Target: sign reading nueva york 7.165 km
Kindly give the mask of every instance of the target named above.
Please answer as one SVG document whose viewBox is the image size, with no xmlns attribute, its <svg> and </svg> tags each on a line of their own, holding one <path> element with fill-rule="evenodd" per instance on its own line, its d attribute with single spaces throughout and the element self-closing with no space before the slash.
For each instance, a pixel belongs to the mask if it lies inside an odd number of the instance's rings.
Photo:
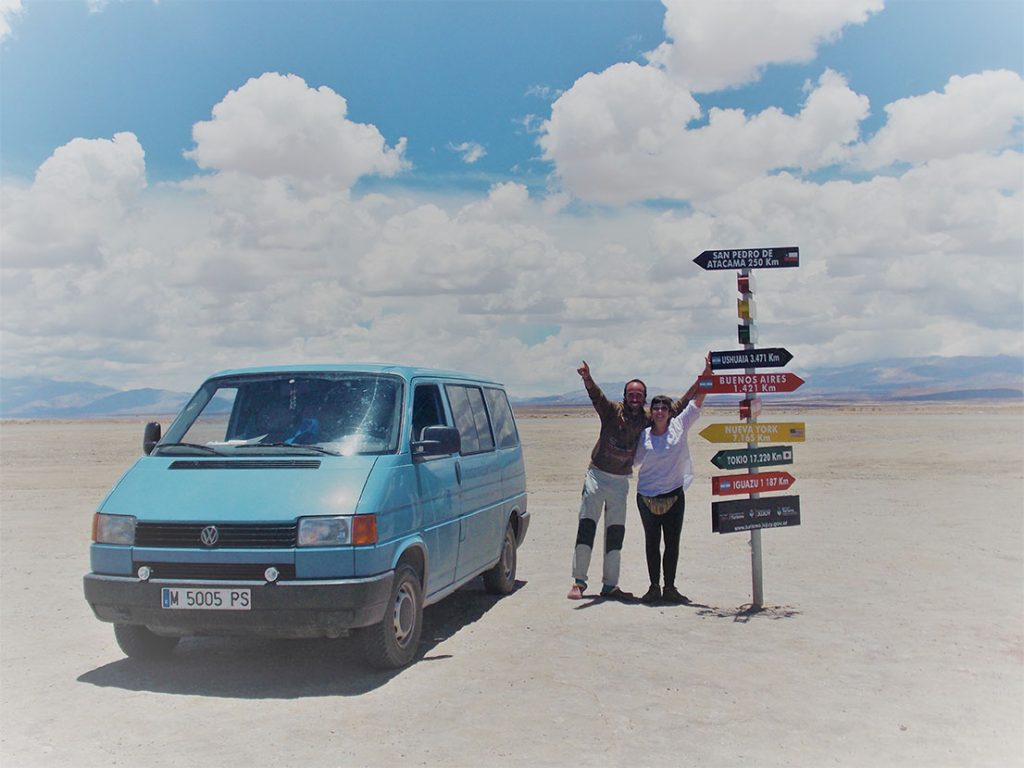
<svg viewBox="0 0 1024 768">
<path fill-rule="evenodd" d="M 765 443 L 791 441 L 803 442 L 805 438 L 805 424 L 801 422 L 755 422 L 751 423 L 718 423 L 710 424 L 700 431 L 699 435 L 709 442 L 716 443 L 734 443 L 738 442 L 757 443 Z"/>
<path fill-rule="evenodd" d="M 783 247 L 703 251 L 698 257 L 692 260 L 705 270 L 799 267 L 799 247 Z"/>
<path fill-rule="evenodd" d="M 763 348 L 761 349 L 714 351 L 710 353 L 712 368 L 716 370 L 765 367 L 783 367 L 794 357 L 786 348 Z"/>
</svg>

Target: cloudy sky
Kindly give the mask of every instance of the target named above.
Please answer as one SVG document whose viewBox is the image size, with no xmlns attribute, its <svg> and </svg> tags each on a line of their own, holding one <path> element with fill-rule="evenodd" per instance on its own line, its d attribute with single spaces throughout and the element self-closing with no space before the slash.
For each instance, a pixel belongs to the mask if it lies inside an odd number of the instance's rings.
<svg viewBox="0 0 1024 768">
<path fill-rule="evenodd" d="M 757 315 L 761 346 L 784 346 L 794 353 L 793 370 L 901 356 L 1024 353 L 1024 79 L 1024 5 L 1016 0 L 744 0 L 636 2 L 137 2 L 0 0 L 0 369 L 4 376 L 38 375 L 127 387 L 191 389 L 215 369 L 265 363 L 386 361 L 458 368 L 497 377 L 520 396 L 572 390 L 579 359 L 588 359 L 599 382 L 636 376 L 688 385 L 705 351 L 737 348 L 734 272 L 704 272 L 691 261 L 704 249 L 799 245 L 801 267 L 758 272 Z"/>
</svg>

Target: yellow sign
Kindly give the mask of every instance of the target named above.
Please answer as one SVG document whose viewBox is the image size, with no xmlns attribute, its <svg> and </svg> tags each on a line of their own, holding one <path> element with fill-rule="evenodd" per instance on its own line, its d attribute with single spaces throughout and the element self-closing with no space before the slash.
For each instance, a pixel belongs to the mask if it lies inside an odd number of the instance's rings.
<svg viewBox="0 0 1024 768">
<path fill-rule="evenodd" d="M 805 424 L 801 422 L 782 423 L 774 422 L 763 422 L 759 423 L 717 423 L 709 425 L 699 433 L 703 438 L 713 443 L 764 443 L 792 441 L 797 442 L 805 442 Z"/>
<path fill-rule="evenodd" d="M 748 320 L 756 318 L 756 306 L 753 299 L 737 299 L 737 310 L 739 318 Z"/>
</svg>

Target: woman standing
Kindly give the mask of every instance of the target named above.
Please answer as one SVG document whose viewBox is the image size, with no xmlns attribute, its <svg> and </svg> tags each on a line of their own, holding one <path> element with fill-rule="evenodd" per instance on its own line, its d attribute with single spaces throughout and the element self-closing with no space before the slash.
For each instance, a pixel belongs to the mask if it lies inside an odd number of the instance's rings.
<svg viewBox="0 0 1024 768">
<path fill-rule="evenodd" d="M 647 563 L 651 586 L 641 599 L 647 604 L 663 599 L 670 602 L 685 603 L 690 601 L 676 589 L 675 582 L 685 504 L 685 491 L 693 481 L 693 468 L 687 444 L 687 432 L 699 416 L 705 394 L 699 392 L 696 380 L 682 400 L 688 404 L 672 418 L 672 400 L 662 394 L 651 400 L 651 424 L 641 435 L 634 459 L 634 466 L 639 467 L 637 486 L 637 503 L 645 533 Z M 711 368 L 709 355 L 702 375 L 710 375 Z M 659 587 L 659 573 L 663 568 L 664 588 Z M 662 536 L 664 540 L 664 553 L 660 552 Z"/>
</svg>

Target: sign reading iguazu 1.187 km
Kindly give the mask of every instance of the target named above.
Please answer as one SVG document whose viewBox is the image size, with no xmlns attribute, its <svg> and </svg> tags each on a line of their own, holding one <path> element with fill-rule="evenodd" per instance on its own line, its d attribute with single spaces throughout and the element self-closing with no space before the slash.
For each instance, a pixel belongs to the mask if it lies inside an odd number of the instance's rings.
<svg viewBox="0 0 1024 768">
<path fill-rule="evenodd" d="M 754 269 L 798 267 L 800 262 L 799 247 L 785 247 L 707 250 L 692 260 L 705 270 L 737 269 L 737 288 L 740 294 L 737 304 L 738 325 L 736 339 L 743 349 L 709 352 L 710 364 L 715 374 L 699 377 L 698 390 L 705 394 L 735 394 L 743 396 L 739 406 L 740 423 L 717 423 L 706 426 L 699 434 L 712 443 L 746 443 L 746 449 L 717 452 L 711 462 L 721 469 L 744 470 L 747 474 L 711 477 L 712 495 L 750 494 L 748 499 L 712 502 L 712 530 L 717 533 L 750 532 L 753 591 L 752 608 L 763 608 L 761 564 L 761 529 L 796 526 L 800 523 L 799 496 L 772 496 L 761 498 L 761 492 L 785 491 L 797 480 L 790 473 L 781 471 L 761 472 L 759 467 L 793 463 L 793 450 L 790 445 L 761 448 L 761 442 L 802 442 L 805 438 L 804 422 L 758 422 L 762 407 L 761 395 L 793 392 L 805 382 L 793 373 L 756 373 L 756 368 L 778 368 L 786 365 L 794 356 L 782 347 L 753 348 L 757 341 Z M 721 374 L 723 370 L 737 372 Z"/>
</svg>

